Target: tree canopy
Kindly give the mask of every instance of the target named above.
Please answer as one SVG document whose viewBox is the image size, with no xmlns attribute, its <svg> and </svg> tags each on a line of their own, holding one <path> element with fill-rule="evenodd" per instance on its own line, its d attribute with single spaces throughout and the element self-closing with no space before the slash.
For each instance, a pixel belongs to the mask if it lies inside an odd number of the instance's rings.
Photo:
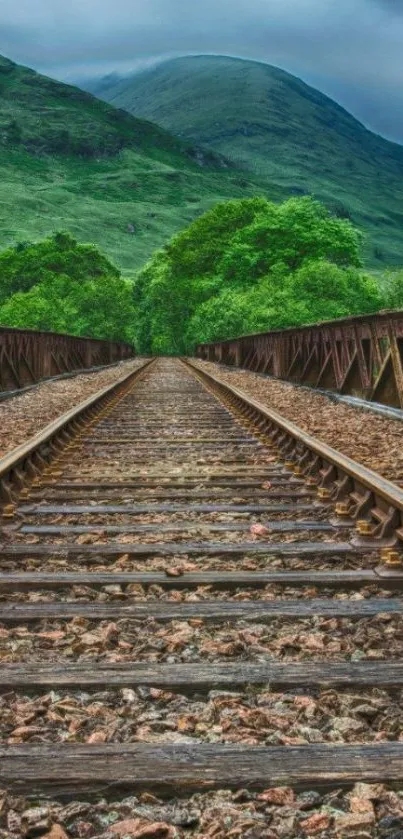
<svg viewBox="0 0 403 839">
<path fill-rule="evenodd" d="M 54 331 L 113 340 L 131 340 L 133 336 L 134 311 L 131 284 L 122 279 L 117 268 L 93 246 L 79 244 L 69 234 L 57 233 L 50 238 L 36 244 L 22 243 L 0 254 L 0 323 L 7 326 Z"/>
<path fill-rule="evenodd" d="M 143 351 L 184 353 L 192 351 L 194 344 L 200 341 L 231 337 L 244 333 L 298 325 L 358 313 L 374 312 L 382 306 L 382 296 L 374 279 L 363 271 L 360 255 L 361 237 L 349 220 L 333 217 L 322 204 L 307 196 L 276 204 L 261 198 L 230 201 L 216 206 L 194 222 L 154 256 L 138 274 L 134 292 L 139 346 Z"/>
<path fill-rule="evenodd" d="M 179 354 L 192 353 L 195 343 L 232 337 L 242 334 L 301 325 L 344 316 L 374 312 L 389 304 L 396 305 L 403 300 L 402 272 L 385 276 L 381 284 L 363 270 L 360 254 L 361 236 L 348 219 L 333 216 L 321 203 L 306 195 L 277 205 L 262 198 L 233 200 L 217 205 L 200 217 L 157 252 L 138 274 L 133 284 L 124 280 L 115 266 L 94 246 L 78 244 L 69 234 L 59 233 L 37 244 L 22 243 L 0 254 L 0 321 L 5 325 L 56 331 L 109 339 L 135 340 L 137 348 L 144 353 Z"/>
</svg>

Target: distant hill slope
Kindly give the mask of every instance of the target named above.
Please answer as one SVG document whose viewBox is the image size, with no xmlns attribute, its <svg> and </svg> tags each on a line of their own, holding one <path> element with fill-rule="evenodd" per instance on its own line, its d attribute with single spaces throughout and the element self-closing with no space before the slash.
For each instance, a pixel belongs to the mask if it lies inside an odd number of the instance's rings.
<svg viewBox="0 0 403 839">
<path fill-rule="evenodd" d="M 144 262 L 155 249 L 217 201 L 256 193 L 258 185 L 210 151 L 198 149 L 187 141 L 177 139 L 159 127 L 118 110 L 75 87 L 57 82 L 0 57 L 0 248 L 26 240 L 39 239 L 59 229 L 68 230 L 80 240 L 97 243 L 123 268 L 133 270 Z"/>
<path fill-rule="evenodd" d="M 225 155 L 287 194 L 313 193 L 341 213 L 349 216 L 370 234 L 371 243 L 367 248 L 368 259 L 403 263 L 403 147 L 388 141 L 370 131 L 332 100 L 288 73 L 266 64 L 227 57 L 197 56 L 172 59 L 140 73 L 124 78 L 112 76 L 91 83 L 92 90 L 103 99 L 140 117 L 154 121 L 184 140 L 199 143 Z"/>
</svg>

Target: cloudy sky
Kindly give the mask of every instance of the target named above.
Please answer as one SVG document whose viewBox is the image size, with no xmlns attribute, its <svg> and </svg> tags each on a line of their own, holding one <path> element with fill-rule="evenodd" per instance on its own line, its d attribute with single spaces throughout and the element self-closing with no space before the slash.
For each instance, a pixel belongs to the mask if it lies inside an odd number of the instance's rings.
<svg viewBox="0 0 403 839">
<path fill-rule="evenodd" d="M 334 98 L 370 127 L 390 138 L 403 143 L 403 0 L 200 0 L 65 0 L 0 0 L 0 53 L 60 79 L 75 80 L 85 76 L 146 66 L 162 57 L 192 53 L 217 53 L 256 59 L 279 66 L 295 74 Z"/>
</svg>

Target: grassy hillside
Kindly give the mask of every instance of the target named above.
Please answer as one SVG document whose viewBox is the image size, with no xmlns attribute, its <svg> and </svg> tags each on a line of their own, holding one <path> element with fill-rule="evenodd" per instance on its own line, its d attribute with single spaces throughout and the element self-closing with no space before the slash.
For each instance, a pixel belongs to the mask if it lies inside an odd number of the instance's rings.
<svg viewBox="0 0 403 839">
<path fill-rule="evenodd" d="M 261 63 L 226 57 L 200 56 L 173 59 L 130 77 L 122 78 L 111 76 L 91 85 L 93 89 L 103 99 L 140 117 L 154 121 L 184 140 L 199 143 L 225 155 L 248 169 L 283 195 L 298 195 L 308 192 L 323 200 L 339 214 L 350 218 L 370 235 L 366 250 L 367 260 L 375 265 L 382 262 L 401 263 L 403 259 L 403 148 L 372 133 L 335 102 L 288 73 Z"/>
<path fill-rule="evenodd" d="M 212 152 L 197 149 L 187 141 L 178 140 L 160 128 L 116 109 L 74 87 L 54 81 L 0 57 L 0 249 L 21 241 L 41 239 L 57 230 L 67 230 L 79 240 L 96 243 L 123 268 L 132 271 L 146 260 L 153 251 L 202 212 L 220 200 L 263 192 L 269 194 Z"/>
</svg>

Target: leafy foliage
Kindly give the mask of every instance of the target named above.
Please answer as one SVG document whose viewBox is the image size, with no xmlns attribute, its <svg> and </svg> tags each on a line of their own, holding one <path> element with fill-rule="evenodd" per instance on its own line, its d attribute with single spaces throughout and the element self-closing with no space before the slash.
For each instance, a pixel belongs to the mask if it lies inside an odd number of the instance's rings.
<svg viewBox="0 0 403 839">
<path fill-rule="evenodd" d="M 245 333 L 292 326 L 359 313 L 374 312 L 382 306 L 382 296 L 374 279 L 362 271 L 360 255 L 360 236 L 348 220 L 332 217 L 323 205 L 309 197 L 291 199 L 278 205 L 260 198 L 232 201 L 218 205 L 179 234 L 144 267 L 137 277 L 134 289 L 139 345 L 144 351 L 182 353 L 191 351 L 196 342 L 231 337 Z"/>
<path fill-rule="evenodd" d="M 403 270 L 390 270 L 383 273 L 380 278 L 380 284 L 383 290 L 385 300 L 385 304 L 388 309 L 403 309 Z"/>
<path fill-rule="evenodd" d="M 100 338 L 131 341 L 133 334 L 133 321 L 134 315 L 131 284 L 123 279 L 114 265 L 93 246 L 78 244 L 69 234 L 57 233 L 51 238 L 36 244 L 21 244 L 0 254 L 0 323 L 6 326 L 53 331 Z"/>
<path fill-rule="evenodd" d="M 266 277 L 251 289 L 233 293 L 227 289 L 198 307 L 188 326 L 186 337 L 189 347 L 198 342 L 229 338 L 238 335 L 302 325 L 347 316 L 351 314 L 363 314 L 377 311 L 382 306 L 382 299 L 374 279 L 356 268 L 341 268 L 325 260 L 319 260 L 314 262 L 309 262 L 293 274 Z"/>
</svg>

